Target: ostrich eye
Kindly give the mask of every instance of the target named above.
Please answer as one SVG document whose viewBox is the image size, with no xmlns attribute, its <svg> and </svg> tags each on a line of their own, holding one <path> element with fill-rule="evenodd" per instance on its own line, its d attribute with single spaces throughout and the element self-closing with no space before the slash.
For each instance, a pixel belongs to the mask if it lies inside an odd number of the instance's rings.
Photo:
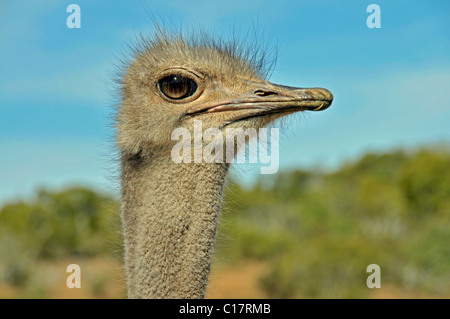
<svg viewBox="0 0 450 319">
<path fill-rule="evenodd" d="M 167 97 L 171 99 L 178 100 L 186 98 L 193 95 L 197 91 L 198 85 L 190 78 L 178 75 L 170 75 L 163 78 L 159 81 L 159 88 L 162 93 Z"/>
</svg>

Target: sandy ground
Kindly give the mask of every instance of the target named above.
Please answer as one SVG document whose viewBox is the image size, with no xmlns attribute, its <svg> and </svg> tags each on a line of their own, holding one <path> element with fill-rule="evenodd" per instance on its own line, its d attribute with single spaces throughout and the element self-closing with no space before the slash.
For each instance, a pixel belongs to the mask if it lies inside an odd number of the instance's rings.
<svg viewBox="0 0 450 319">
<path fill-rule="evenodd" d="M 41 262 L 35 266 L 35 271 L 26 289 L 5 285 L 0 285 L 0 299 L 9 298 L 52 298 L 56 299 L 63 298 L 67 299 L 90 298 L 126 298 L 125 283 L 121 262 L 114 259 L 94 258 L 90 259 L 65 260 L 48 262 Z M 268 297 L 260 286 L 260 278 L 267 274 L 269 268 L 266 263 L 254 261 L 243 261 L 236 265 L 214 264 L 212 270 L 207 291 L 206 298 L 213 299 L 223 298 L 234 299 L 252 299 Z M 416 291 L 410 291 L 406 292 L 393 286 L 382 284 L 382 288 L 371 291 L 369 298 L 403 299 L 414 298 L 444 298 L 441 296 L 435 296 Z M 81 288 L 68 289 L 66 285 L 66 280 L 69 275 L 66 271 L 67 265 L 77 263 L 82 268 Z"/>
</svg>

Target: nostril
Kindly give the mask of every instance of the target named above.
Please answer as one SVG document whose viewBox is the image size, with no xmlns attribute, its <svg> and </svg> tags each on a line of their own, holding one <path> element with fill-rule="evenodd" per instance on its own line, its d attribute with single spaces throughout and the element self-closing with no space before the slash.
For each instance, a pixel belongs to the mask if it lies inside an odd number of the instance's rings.
<svg viewBox="0 0 450 319">
<path fill-rule="evenodd" d="M 259 96 L 263 96 L 278 95 L 278 93 L 277 92 L 269 91 L 260 90 L 256 90 L 254 93 L 254 94 Z"/>
</svg>

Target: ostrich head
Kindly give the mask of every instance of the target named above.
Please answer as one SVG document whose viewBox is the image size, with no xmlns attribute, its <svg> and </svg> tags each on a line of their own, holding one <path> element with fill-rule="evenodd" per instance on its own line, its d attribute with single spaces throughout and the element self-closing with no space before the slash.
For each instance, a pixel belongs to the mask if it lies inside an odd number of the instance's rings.
<svg viewBox="0 0 450 319">
<path fill-rule="evenodd" d="M 218 128 L 222 130 L 229 127 L 258 128 L 265 126 L 277 118 L 297 111 L 317 111 L 329 108 L 334 96 L 327 90 L 322 88 L 298 88 L 274 84 L 266 80 L 266 73 L 264 67 L 264 55 L 251 54 L 235 45 L 226 45 L 206 37 L 199 41 L 189 41 L 180 36 L 170 35 L 160 32 L 153 41 L 143 40 L 136 51 L 134 60 L 128 67 L 122 79 L 122 92 L 123 100 L 119 115 L 118 144 L 123 154 L 128 156 L 165 151 L 172 147 L 171 134 L 175 128 L 182 127 L 192 130 L 194 121 L 201 120 L 204 128 Z"/>
</svg>

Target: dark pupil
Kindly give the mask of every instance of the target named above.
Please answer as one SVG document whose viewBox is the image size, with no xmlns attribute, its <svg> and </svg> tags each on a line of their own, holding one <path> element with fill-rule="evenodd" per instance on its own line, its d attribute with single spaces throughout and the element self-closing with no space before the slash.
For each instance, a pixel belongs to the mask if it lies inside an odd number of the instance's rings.
<svg viewBox="0 0 450 319">
<path fill-rule="evenodd" d="M 197 89 L 197 85 L 192 79 L 185 77 L 177 75 L 171 75 L 164 78 L 160 80 L 159 84 L 161 92 L 166 96 L 172 99 L 181 99 L 185 98 L 194 94 Z"/>
</svg>

